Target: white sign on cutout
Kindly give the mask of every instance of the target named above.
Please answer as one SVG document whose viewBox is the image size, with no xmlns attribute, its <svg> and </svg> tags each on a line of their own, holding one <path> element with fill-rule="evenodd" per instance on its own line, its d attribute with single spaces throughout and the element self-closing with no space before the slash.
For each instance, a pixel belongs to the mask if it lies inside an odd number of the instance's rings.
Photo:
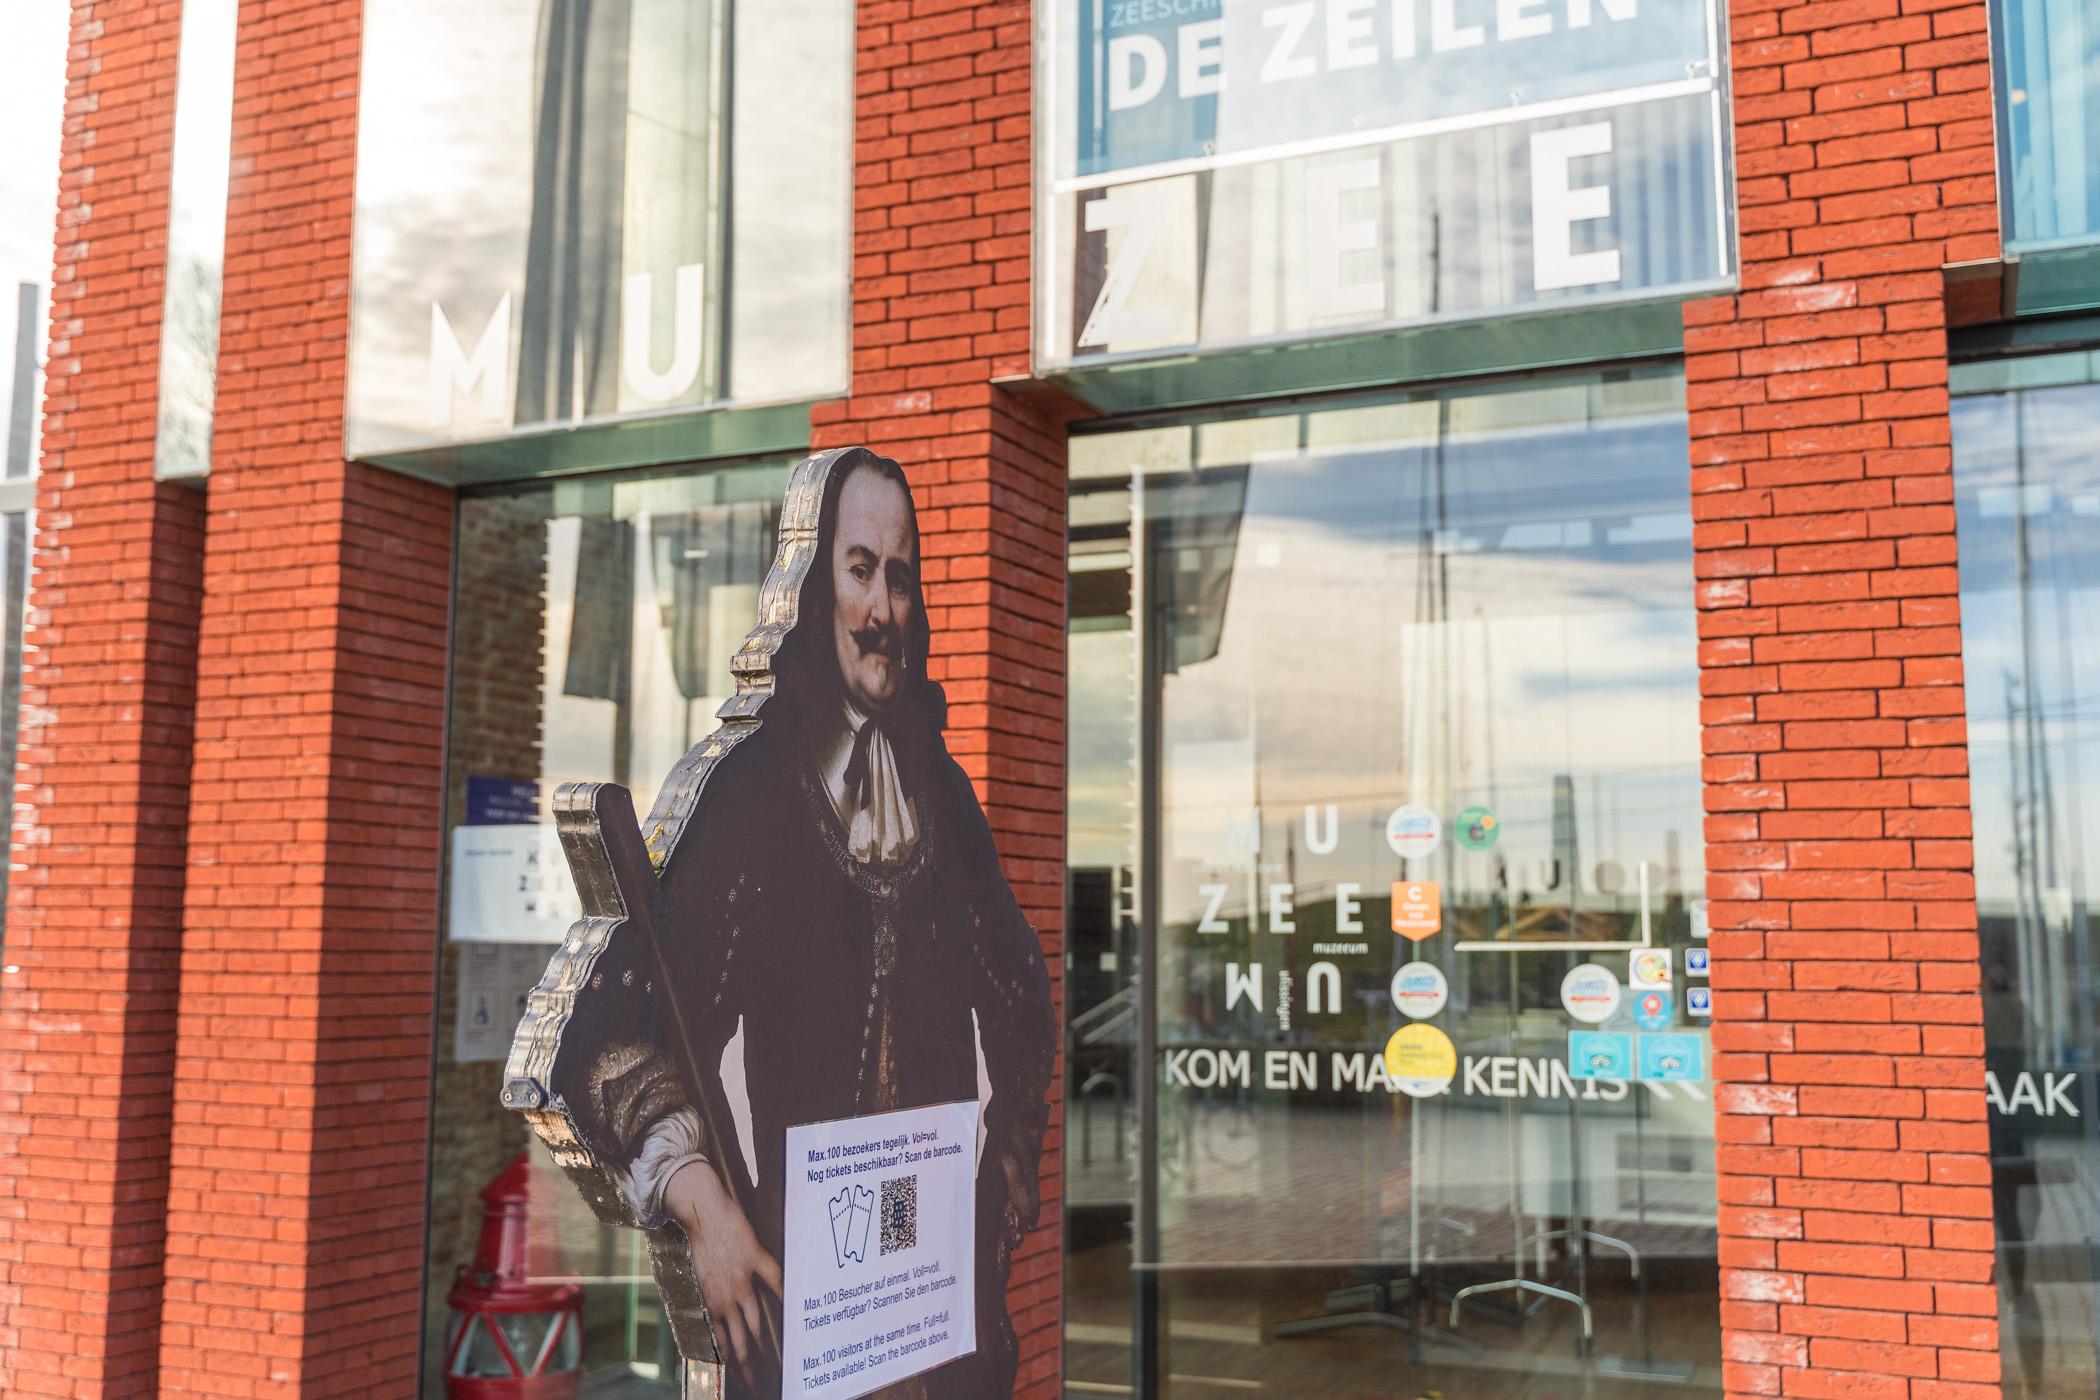
<svg viewBox="0 0 2100 1400">
<path fill-rule="evenodd" d="M 850 1400 L 975 1351 L 975 1151 L 980 1104 L 968 1101 L 794 1127 L 786 1133 L 784 1277 L 784 1394 L 804 1400 Z"/>
</svg>

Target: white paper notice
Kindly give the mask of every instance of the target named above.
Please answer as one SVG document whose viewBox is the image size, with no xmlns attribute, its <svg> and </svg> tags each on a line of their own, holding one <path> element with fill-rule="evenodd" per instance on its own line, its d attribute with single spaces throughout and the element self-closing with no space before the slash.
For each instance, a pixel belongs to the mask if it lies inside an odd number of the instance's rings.
<svg viewBox="0 0 2100 1400">
<path fill-rule="evenodd" d="M 499 1062 L 506 1059 L 529 993 L 535 988 L 555 948 L 549 945 L 465 942 L 457 944 L 458 994 L 455 1021 L 454 1059 L 459 1062 Z"/>
<path fill-rule="evenodd" d="M 850 1400 L 976 1351 L 974 1306 L 975 1145 L 980 1104 L 970 1101 L 795 1127 L 786 1134 L 784 1400 Z"/>
<path fill-rule="evenodd" d="M 453 941 L 554 944 L 564 941 L 581 914 L 581 905 L 554 824 L 457 825 L 452 832 L 448 934 Z"/>
</svg>

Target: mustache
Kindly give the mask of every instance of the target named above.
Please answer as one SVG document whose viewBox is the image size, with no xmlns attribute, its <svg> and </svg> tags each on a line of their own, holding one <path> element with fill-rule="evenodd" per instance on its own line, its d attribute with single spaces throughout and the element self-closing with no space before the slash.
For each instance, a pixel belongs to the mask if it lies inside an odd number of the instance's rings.
<svg viewBox="0 0 2100 1400">
<path fill-rule="evenodd" d="M 894 661 L 901 657 L 904 639 L 901 627 L 893 624 L 874 624 L 863 628 L 850 630 L 850 634 L 862 655 L 880 655 Z"/>
</svg>

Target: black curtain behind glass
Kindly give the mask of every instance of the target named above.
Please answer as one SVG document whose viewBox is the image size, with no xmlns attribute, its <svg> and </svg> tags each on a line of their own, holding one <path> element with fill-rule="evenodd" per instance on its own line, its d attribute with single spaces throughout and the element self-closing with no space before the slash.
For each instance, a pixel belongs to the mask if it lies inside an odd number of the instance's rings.
<svg viewBox="0 0 2100 1400">
<path fill-rule="evenodd" d="M 631 522 L 600 517 L 580 520 L 571 634 L 564 678 L 565 695 L 611 700 L 626 706 L 631 672 L 634 531 Z"/>
<path fill-rule="evenodd" d="M 1237 465 L 1212 469 L 1148 487 L 1152 557 L 1161 564 L 1151 582 L 1158 616 L 1167 627 L 1165 668 L 1170 672 L 1211 659 L 1217 654 L 1234 571 L 1249 468 Z"/>
</svg>

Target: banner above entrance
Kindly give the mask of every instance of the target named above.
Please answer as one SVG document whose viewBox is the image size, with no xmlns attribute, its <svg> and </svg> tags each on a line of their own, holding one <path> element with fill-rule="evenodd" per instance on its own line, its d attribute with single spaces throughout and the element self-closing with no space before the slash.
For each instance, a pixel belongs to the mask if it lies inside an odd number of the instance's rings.
<svg viewBox="0 0 2100 1400">
<path fill-rule="evenodd" d="M 1588 302 L 1661 297 L 1726 285 L 1734 272 L 1716 12 L 1698 0 L 1055 0 L 1038 76 L 1045 109 L 1037 361 L 1049 367 L 1305 339 Z"/>
</svg>

